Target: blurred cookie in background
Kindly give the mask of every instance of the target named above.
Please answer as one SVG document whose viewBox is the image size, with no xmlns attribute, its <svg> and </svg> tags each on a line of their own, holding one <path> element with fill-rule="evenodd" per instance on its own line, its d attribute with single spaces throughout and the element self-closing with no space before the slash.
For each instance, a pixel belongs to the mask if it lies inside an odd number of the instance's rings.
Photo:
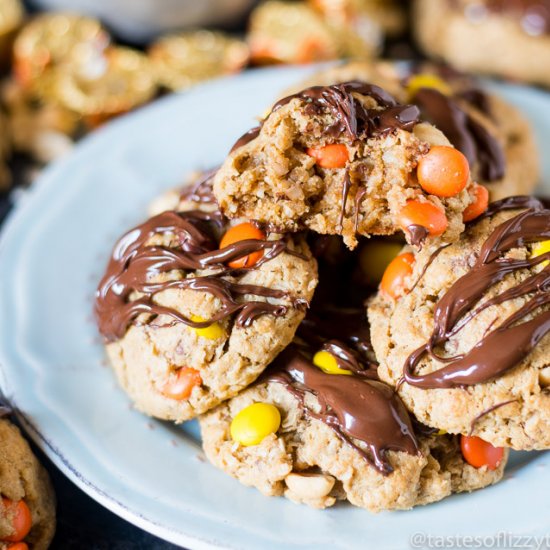
<svg viewBox="0 0 550 550">
<path fill-rule="evenodd" d="M 107 120 L 145 103 L 156 95 L 157 83 L 146 55 L 136 50 L 111 45 L 111 37 L 97 19 L 64 13 L 44 13 L 33 18 L 21 31 L 14 42 L 12 77 L 5 82 L 0 91 L 0 98 L 5 107 L 14 151 L 27 156 L 39 164 L 45 164 L 59 157 L 71 149 L 75 140 Z"/>
<path fill-rule="evenodd" d="M 163 88 L 170 91 L 184 90 L 199 82 L 227 74 L 238 72 L 247 65 L 249 58 L 249 49 L 244 41 L 219 32 L 205 30 L 176 34 L 162 37 L 150 46 L 148 53 L 157 82 Z"/>
<path fill-rule="evenodd" d="M 253 62 L 258 64 L 275 63 L 304 63 L 329 60 L 344 57 L 371 57 L 380 51 L 386 34 L 395 35 L 403 30 L 405 23 L 404 14 L 397 4 L 393 2 L 330 0 L 312 0 L 308 2 L 295 2 L 270 0 L 259 5 L 251 14 L 248 37 Z"/>
<path fill-rule="evenodd" d="M 412 17 L 415 35 L 420 46 L 428 55 L 441 59 L 464 71 L 484 73 L 546 86 L 550 86 L 550 75 L 548 68 L 550 61 L 550 0 L 523 0 L 519 1 L 503 0 L 415 0 Z"/>
<path fill-rule="evenodd" d="M 94 128 L 114 117 L 126 113 L 135 108 L 146 103 L 154 97 L 157 90 L 156 81 L 148 58 L 139 51 L 124 47 L 109 47 L 96 60 L 97 64 L 93 72 L 87 71 L 85 66 L 77 66 L 63 70 L 57 70 L 51 77 L 46 98 L 81 117 L 88 130 Z"/>
<path fill-rule="evenodd" d="M 9 151 L 26 156 L 40 164 L 45 164 L 59 157 L 70 150 L 73 145 L 73 137 L 76 133 L 79 121 L 76 115 L 54 104 L 38 100 L 24 90 L 14 80 L 8 80 L 0 87 L 0 98 L 6 111 L 5 125 L 10 141 Z M 0 138 L 0 142 L 6 138 Z"/>
<path fill-rule="evenodd" d="M 399 35 L 405 30 L 406 24 L 406 12 L 401 2 L 394 0 L 309 0 L 309 4 L 321 12 L 327 18 L 336 18 L 343 22 L 348 22 L 368 19 L 382 30 L 385 35 L 392 37 Z"/>
<path fill-rule="evenodd" d="M 36 16 L 28 23 L 24 27 L 17 37 L 13 47 L 13 69 L 15 78 L 24 89 L 32 89 L 35 93 L 40 94 L 42 87 L 48 83 L 43 80 L 48 72 L 59 67 L 67 67 L 72 66 L 80 69 L 84 65 L 88 66 L 90 72 L 97 63 L 98 55 L 102 53 L 109 44 L 111 39 L 109 35 L 98 20 L 92 18 L 66 13 L 44 13 Z"/>
<path fill-rule="evenodd" d="M 249 32 L 247 37 L 251 52 L 252 61 L 256 64 L 285 63 L 303 63 L 328 60 L 338 58 L 340 54 L 339 45 L 339 40 L 335 32 L 319 13 L 305 3 L 269 1 L 262 4 L 252 12 L 249 24 Z M 373 47 L 378 46 L 378 36 L 373 41 Z"/>
</svg>

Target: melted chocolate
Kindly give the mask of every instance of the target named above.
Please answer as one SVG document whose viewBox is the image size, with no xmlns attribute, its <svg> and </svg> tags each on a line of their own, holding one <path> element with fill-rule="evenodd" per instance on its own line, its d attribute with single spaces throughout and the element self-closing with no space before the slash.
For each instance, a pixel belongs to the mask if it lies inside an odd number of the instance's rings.
<svg viewBox="0 0 550 550">
<path fill-rule="evenodd" d="M 262 124 L 251 129 L 241 136 L 234 144 L 230 150 L 230 153 L 254 140 L 259 134 L 261 130 Z"/>
<path fill-rule="evenodd" d="M 180 193 L 180 199 L 191 201 L 201 204 L 216 204 L 216 199 L 213 193 L 213 179 L 219 168 L 219 167 L 204 172 L 198 180 L 194 184 L 185 186 Z"/>
<path fill-rule="evenodd" d="M 486 211 L 470 223 L 475 224 L 485 218 L 490 217 L 500 212 L 511 210 L 527 209 L 540 210 L 550 207 L 548 203 L 548 199 L 524 195 L 515 196 L 509 197 L 490 203 Z"/>
<path fill-rule="evenodd" d="M 323 134 L 330 142 L 345 137 L 352 142 L 390 133 L 397 129 L 411 131 L 420 120 L 420 114 L 417 106 L 399 104 L 395 98 L 378 86 L 358 81 L 353 81 L 327 86 L 314 86 L 280 100 L 273 107 L 271 114 L 296 98 L 305 102 L 304 112 L 311 116 L 331 114 L 334 122 L 323 129 Z M 339 222 L 340 231 L 343 225 L 348 197 L 352 183 L 349 172 L 346 170 L 343 181 Z M 232 148 L 231 152 L 247 144 L 257 137 L 261 131 L 262 123 L 239 138 Z M 355 226 L 358 225 L 360 202 L 364 195 L 359 188 L 355 202 Z M 377 108 L 367 108 L 358 96 L 370 97 L 376 101 Z"/>
<path fill-rule="evenodd" d="M 346 169 L 342 186 L 342 196 L 341 201 L 342 203 L 340 211 L 339 222 L 339 229 L 342 230 L 344 217 L 345 215 L 346 205 L 349 193 L 351 186 L 351 181 L 348 169 L 347 171 Z M 355 224 L 357 225 L 357 222 L 359 213 L 360 212 L 356 211 L 356 220 Z"/>
<path fill-rule="evenodd" d="M 406 230 L 409 235 L 411 245 L 412 245 L 420 249 L 425 241 L 429 234 L 429 230 L 425 227 L 421 225 L 413 224 L 406 228 Z"/>
<path fill-rule="evenodd" d="M 496 284 L 503 280 L 507 275 L 536 266 L 550 259 L 550 253 L 528 259 L 505 258 L 505 254 L 511 249 L 550 239 L 550 210 L 542 209 L 542 203 L 527 197 L 515 197 L 494 203 L 488 208 L 491 213 L 520 207 L 521 203 L 536 205 L 504 222 L 495 229 L 482 246 L 477 259 L 471 270 L 456 281 L 436 305 L 434 313 L 434 329 L 428 342 L 411 354 L 404 365 L 403 380 L 414 386 L 427 389 L 460 387 L 482 383 L 502 375 L 521 362 L 550 330 L 550 311 L 543 308 L 550 303 L 550 263 L 511 288 L 475 307 L 476 303 Z M 443 346 L 477 315 L 486 308 L 520 297 L 529 297 L 523 306 L 507 318 L 495 329 L 490 331 L 467 353 L 461 356 L 441 358 L 434 352 L 435 348 Z M 445 367 L 424 375 L 415 375 L 414 370 L 426 353 L 447 363 Z"/>
<path fill-rule="evenodd" d="M 476 416 L 472 421 L 470 426 L 469 437 L 473 434 L 476 424 L 484 417 L 494 411 L 504 406 L 517 401 L 516 399 L 512 399 L 501 403 L 498 403 L 486 409 Z"/>
<path fill-rule="evenodd" d="M 192 327 L 202 328 L 233 314 L 238 314 L 235 320 L 238 326 L 249 326 L 257 317 L 267 314 L 282 316 L 286 314 L 288 307 L 261 301 L 241 300 L 246 294 L 266 298 L 289 299 L 293 307 L 306 307 L 305 300 L 291 297 L 287 292 L 254 285 L 241 284 L 224 279 L 222 275 L 235 274 L 246 269 L 255 269 L 287 249 L 286 241 L 244 240 L 219 249 L 216 237 L 225 222 L 219 211 L 207 212 L 197 210 L 182 213 L 166 212 L 156 216 L 125 234 L 116 244 L 107 268 L 96 293 L 95 312 L 100 332 L 107 341 L 114 341 L 123 337 L 128 327 L 137 322 L 137 318 L 141 313 L 150 314 L 149 324 L 156 316 L 163 315 Z M 158 305 L 154 300 L 156 294 L 169 289 L 188 289 L 207 292 L 219 299 L 222 304 L 219 312 L 210 319 L 200 322 L 193 321 L 174 309 Z M 207 275 L 160 282 L 154 282 L 155 276 L 175 270 L 193 271 L 206 269 L 212 272 Z M 236 270 L 227 267 L 227 263 L 258 251 L 263 251 L 263 256 L 253 267 Z M 175 248 L 147 244 L 152 236 L 172 233 L 178 244 Z"/>
<path fill-rule="evenodd" d="M 412 292 L 416 287 L 425 274 L 428 269 L 433 262 L 439 255 L 443 250 L 450 246 L 453 243 L 448 243 L 439 247 L 432 253 L 423 267 L 417 279 L 408 292 Z"/>
<path fill-rule="evenodd" d="M 390 450 L 417 454 L 419 451 L 411 420 L 405 407 L 392 388 L 381 382 L 373 379 L 371 372 L 364 373 L 358 370 L 352 375 L 333 375 L 325 373 L 311 363 L 306 353 L 296 345 L 291 345 L 279 355 L 268 373 L 268 379 L 283 384 L 298 400 L 307 415 L 323 422 L 335 431 L 340 438 L 355 449 L 381 473 L 387 475 L 393 471 L 385 452 Z M 320 406 L 320 412 L 313 411 L 306 405 L 305 397 L 308 392 L 317 396 Z M 344 344 L 329 342 L 330 350 L 338 349 L 338 353 L 347 355 L 350 351 Z M 352 440 L 358 440 L 366 444 L 367 452 Z"/>
<path fill-rule="evenodd" d="M 432 88 L 423 88 L 416 93 L 414 98 L 421 111 L 422 117 L 429 121 L 444 133 L 451 143 L 465 155 L 471 166 L 478 166 L 481 177 L 486 181 L 495 181 L 500 179 L 504 176 L 506 162 L 504 152 L 498 141 L 487 131 L 485 127 L 471 116 L 453 99 Z M 463 98 L 472 100 L 478 109 L 481 103 L 487 104 L 486 98 L 483 101 L 480 97 L 485 95 L 477 89 L 475 95 L 470 97 L 463 94 Z"/>
<path fill-rule="evenodd" d="M 350 141 L 386 134 L 396 129 L 411 131 L 419 121 L 419 112 L 416 106 L 399 104 L 394 97 L 378 86 L 358 81 L 353 81 L 329 86 L 314 86 L 282 99 L 275 104 L 272 110 L 274 112 L 294 99 L 300 99 L 306 102 L 306 113 L 313 115 L 331 113 L 335 120 L 333 124 L 327 127 L 324 132 L 327 137 L 333 140 L 345 135 Z M 257 138 L 261 129 L 261 125 L 252 129 L 238 139 L 231 150 L 231 152 Z M 377 109 L 369 109 L 357 98 L 356 94 L 373 98 L 378 104 Z"/>
<path fill-rule="evenodd" d="M 357 192 L 355 196 L 354 203 L 354 230 L 356 234 L 358 232 L 359 220 L 360 211 L 362 202 L 364 198 L 367 193 L 367 187 L 361 187 Z"/>
<path fill-rule="evenodd" d="M 312 348 L 323 348 L 328 342 L 335 343 L 334 351 L 338 346 L 341 350 L 343 344 L 348 350 L 339 355 L 347 358 L 349 364 L 354 365 L 355 369 L 341 365 L 341 367 L 350 370 L 358 370 L 360 364 L 360 370 L 371 369 L 376 370 L 377 366 L 369 358 L 374 356 L 370 336 L 370 329 L 364 309 L 347 309 L 327 308 L 310 311 L 300 325 L 297 334 L 303 340 Z M 350 349 L 360 355 L 354 359 L 349 358 Z"/>
<path fill-rule="evenodd" d="M 326 113 L 331 113 L 335 120 L 334 124 L 325 129 L 325 133 L 328 137 L 335 138 L 345 135 L 351 140 L 363 139 L 388 133 L 396 129 L 411 131 L 418 122 L 420 114 L 416 106 L 399 104 L 394 97 L 378 86 L 358 81 L 351 81 L 329 86 L 314 86 L 280 100 L 273 108 L 273 112 L 297 98 L 306 101 L 307 105 L 306 111 L 312 115 Z M 373 109 L 366 108 L 354 94 L 371 97 L 377 102 L 379 108 Z"/>
</svg>

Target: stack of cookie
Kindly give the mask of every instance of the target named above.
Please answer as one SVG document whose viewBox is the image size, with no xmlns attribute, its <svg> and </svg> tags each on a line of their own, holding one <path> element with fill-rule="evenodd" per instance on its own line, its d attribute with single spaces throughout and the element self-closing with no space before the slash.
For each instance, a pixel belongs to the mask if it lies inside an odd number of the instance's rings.
<svg viewBox="0 0 550 550">
<path fill-rule="evenodd" d="M 509 449 L 550 448 L 550 366 L 548 356 L 550 321 L 550 209 L 529 195 L 537 179 L 537 159 L 529 127 L 512 107 L 476 88 L 470 80 L 437 67 L 399 68 L 393 65 L 355 63 L 318 74 L 303 88 L 279 100 L 260 124 L 239 138 L 220 169 L 195 177 L 191 185 L 155 200 L 150 219 L 126 233 L 116 244 L 96 297 L 96 318 L 117 378 L 138 409 L 153 417 L 180 422 L 199 416 L 205 453 L 214 465 L 268 495 L 280 495 L 321 509 L 343 499 L 372 511 L 403 509 L 440 500 L 454 492 L 476 490 L 501 479 Z"/>
</svg>

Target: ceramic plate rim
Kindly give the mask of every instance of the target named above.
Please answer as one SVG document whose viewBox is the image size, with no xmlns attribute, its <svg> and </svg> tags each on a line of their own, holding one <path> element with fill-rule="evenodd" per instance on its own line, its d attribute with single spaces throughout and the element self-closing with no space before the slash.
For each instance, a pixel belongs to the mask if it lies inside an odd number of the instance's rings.
<svg viewBox="0 0 550 550">
<path fill-rule="evenodd" d="M 52 441 L 22 412 L 17 410 L 17 399 L 13 400 L 16 410 L 16 415 L 33 440 L 65 475 L 82 490 L 114 513 L 143 529 L 168 541 L 195 549 L 205 549 L 234 548 L 234 546 L 210 538 L 200 538 L 158 523 L 120 502 L 81 474 L 78 469 Z M 56 187 L 57 177 L 73 164 L 77 164 L 80 157 L 103 141 L 105 132 L 115 136 L 124 132 L 126 128 L 139 124 L 139 120 L 154 117 L 155 112 L 171 108 L 171 104 L 182 100 L 182 96 L 176 94 L 163 99 L 147 107 L 113 122 L 100 131 L 85 138 L 68 157 L 48 167 L 21 203 L 14 208 L 5 221 L 0 236 L 0 263 L 3 259 L 7 243 L 17 235 L 18 229 L 25 217 L 39 202 L 42 196 L 46 195 L 50 187 Z M 265 72 L 265 69 L 258 69 L 236 76 L 212 81 L 196 88 L 188 93 L 194 97 L 206 90 L 218 88 L 225 82 L 240 80 L 255 79 L 257 74 Z M 7 358 L 4 349 L 0 349 L 0 387 L 10 396 L 10 388 L 3 364 Z M 283 67 L 266 70 L 271 72 L 294 73 L 296 77 L 314 69 L 301 67 Z"/>
</svg>

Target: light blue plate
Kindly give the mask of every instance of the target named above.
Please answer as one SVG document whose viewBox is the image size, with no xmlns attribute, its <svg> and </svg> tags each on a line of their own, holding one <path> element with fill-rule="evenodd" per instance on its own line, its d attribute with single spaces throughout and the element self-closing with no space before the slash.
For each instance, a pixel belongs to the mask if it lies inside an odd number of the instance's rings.
<svg viewBox="0 0 550 550">
<path fill-rule="evenodd" d="M 283 549 L 306 546 L 317 549 L 406 548 L 412 534 L 495 536 L 500 532 L 543 535 L 549 530 L 550 506 L 549 489 L 550 453 L 515 453 L 504 482 L 475 494 L 454 496 L 440 503 L 406 512 L 374 514 L 343 505 L 321 513 L 279 498 L 267 498 L 243 486 L 206 463 L 201 452 L 195 422 L 178 427 L 148 419 L 133 410 L 107 366 L 92 318 L 92 296 L 116 237 L 144 218 L 148 201 L 163 190 L 180 184 L 186 172 L 219 164 L 235 138 L 248 129 L 282 89 L 303 78 L 305 69 L 287 68 L 252 72 L 208 84 L 183 96 L 170 97 L 103 128 L 84 141 L 67 159 L 49 169 L 10 219 L 0 244 L 0 341 L 1 387 L 19 408 L 22 422 L 36 442 L 68 477 L 99 502 L 131 522 L 163 538 L 194 549 L 212 548 Z M 541 145 L 550 143 L 550 96 L 540 91 L 513 86 L 498 85 L 495 89 L 520 106 L 535 124 Z M 544 155 L 546 189 L 550 192 L 550 155 Z M 422 548 L 422 535 L 411 542 Z"/>
</svg>

